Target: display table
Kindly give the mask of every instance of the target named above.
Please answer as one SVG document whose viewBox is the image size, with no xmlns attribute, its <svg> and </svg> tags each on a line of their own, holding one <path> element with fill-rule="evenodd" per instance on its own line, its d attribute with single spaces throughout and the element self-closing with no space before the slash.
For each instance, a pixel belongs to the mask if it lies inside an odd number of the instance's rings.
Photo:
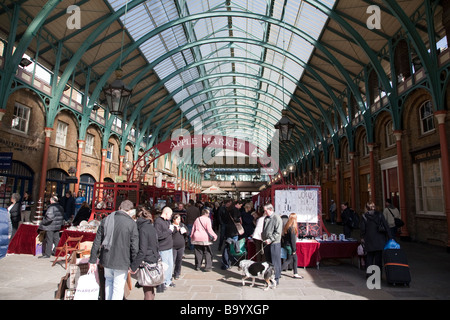
<svg viewBox="0 0 450 320">
<path fill-rule="evenodd" d="M 359 245 L 359 242 L 355 240 L 356 241 L 320 241 L 319 254 L 319 262 L 324 259 L 335 259 L 346 258 L 353 259 L 353 257 L 357 256 L 357 249 Z"/>
<path fill-rule="evenodd" d="M 319 260 L 319 255 L 318 250 L 320 245 L 317 241 L 313 240 L 303 240 L 296 243 L 297 250 L 296 251 L 298 259 L 298 266 L 303 267 L 316 266 Z M 247 239 L 247 255 L 248 259 L 255 260 L 255 256 L 256 252 L 255 245 L 252 239 Z"/>
<path fill-rule="evenodd" d="M 27 254 L 36 255 L 36 238 L 38 235 L 37 230 L 39 225 L 25 223 L 21 223 L 19 227 L 14 236 L 11 240 L 8 247 L 7 254 Z"/>
<path fill-rule="evenodd" d="M 83 237 L 81 242 L 88 241 L 94 241 L 96 234 L 95 232 L 89 232 L 73 230 L 72 230 L 67 229 L 63 231 L 58 244 L 58 247 L 62 247 L 66 241 L 68 237 L 78 237 L 82 236 Z M 54 254 L 58 255 L 58 251 Z"/>
<path fill-rule="evenodd" d="M 327 241 L 305 240 L 299 240 L 296 244 L 296 253 L 298 258 L 297 267 L 319 267 L 320 261 L 326 259 L 352 258 L 357 256 L 357 248 L 360 242 L 354 241 Z M 254 256 L 256 252 L 253 240 L 249 239 L 247 242 L 247 255 L 248 259 L 255 260 Z"/>
<path fill-rule="evenodd" d="M 320 260 L 319 247 L 320 249 L 320 243 L 314 240 L 304 240 L 300 241 L 297 241 L 296 246 L 296 252 L 298 260 L 297 265 L 299 267 L 308 267 L 317 266 Z"/>
</svg>

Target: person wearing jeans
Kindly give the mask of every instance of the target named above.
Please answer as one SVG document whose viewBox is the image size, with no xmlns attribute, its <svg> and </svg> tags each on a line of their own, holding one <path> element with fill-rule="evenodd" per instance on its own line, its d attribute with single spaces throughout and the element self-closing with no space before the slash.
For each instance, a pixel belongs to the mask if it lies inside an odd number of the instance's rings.
<svg viewBox="0 0 450 320">
<path fill-rule="evenodd" d="M 128 272 L 137 255 L 139 248 L 139 235 L 136 223 L 129 215 L 134 214 L 133 203 L 128 200 L 124 200 L 120 205 L 118 211 L 113 212 L 101 221 L 92 247 L 89 262 L 89 273 L 97 271 L 97 260 L 99 256 L 99 263 L 104 267 L 105 287 L 105 300 L 122 300 L 124 296 L 124 290 Z"/>
<path fill-rule="evenodd" d="M 108 268 L 104 267 L 105 285 L 105 300 L 122 300 L 124 295 L 124 290 L 116 290 L 119 288 L 124 288 L 127 280 L 128 270 L 121 270 Z"/>
<path fill-rule="evenodd" d="M 160 287 L 158 291 L 164 291 L 168 287 L 175 287 L 175 283 L 172 283 L 173 261 L 173 237 L 174 227 L 171 223 L 171 219 L 173 211 L 170 207 L 164 207 L 160 216 L 155 221 L 154 226 L 158 235 L 159 253 L 163 262 L 168 265 L 168 268 L 164 275 L 164 286 Z"/>
<path fill-rule="evenodd" d="M 271 203 L 264 206 L 264 212 L 266 216 L 264 222 L 263 230 L 261 235 L 262 237 L 263 243 L 267 245 L 265 249 L 266 260 L 272 263 L 274 267 L 275 271 L 275 280 L 278 286 L 281 275 L 281 240 L 282 230 L 283 224 L 280 216 L 274 213 L 274 209 Z"/>
</svg>

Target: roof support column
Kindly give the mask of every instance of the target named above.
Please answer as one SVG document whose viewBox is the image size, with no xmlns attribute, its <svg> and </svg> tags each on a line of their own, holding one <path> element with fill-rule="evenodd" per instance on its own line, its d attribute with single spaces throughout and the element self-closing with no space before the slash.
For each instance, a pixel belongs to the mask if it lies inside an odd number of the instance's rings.
<svg viewBox="0 0 450 320">
<path fill-rule="evenodd" d="M 336 175 L 336 191 L 337 217 L 336 222 L 340 222 L 342 221 L 341 216 L 341 206 L 340 208 L 341 200 L 340 180 L 340 159 L 335 159 Z"/>
<path fill-rule="evenodd" d="M 373 148 L 374 150 L 374 143 L 369 143 L 368 145 L 370 161 L 370 196 L 369 201 L 376 203 L 375 182 L 375 164 Z"/>
<path fill-rule="evenodd" d="M 407 216 L 406 193 L 405 180 L 403 160 L 402 140 L 401 142 L 402 134 L 402 130 L 395 130 L 394 135 L 396 139 L 397 156 L 398 164 L 398 174 L 399 184 L 400 202 L 400 206 L 401 218 L 405 224 L 401 230 L 401 238 L 409 238 L 408 225 Z"/>
<path fill-rule="evenodd" d="M 450 181 L 448 178 L 450 175 L 450 166 L 449 151 L 445 125 L 446 115 L 447 117 L 447 111 L 443 110 L 434 113 L 436 118 L 438 122 L 438 127 L 440 140 L 441 156 L 442 169 L 441 169 L 443 180 L 444 201 L 446 217 L 447 217 L 447 232 L 448 236 L 447 245 L 447 252 L 450 252 Z"/>
<path fill-rule="evenodd" d="M 46 180 L 48 163 L 48 159 L 50 143 L 51 135 L 54 129 L 52 128 L 46 128 L 44 129 L 45 133 L 45 138 L 43 154 L 40 180 L 38 201 L 42 203 L 42 207 L 44 203 L 45 188 L 46 186 Z M 41 221 L 43 217 L 42 215 L 43 211 L 37 210 L 35 219 L 38 223 L 39 222 Z"/>
<path fill-rule="evenodd" d="M 79 190 L 80 180 L 81 173 L 81 169 L 82 153 L 85 145 L 85 141 L 83 140 L 79 140 L 77 141 L 78 145 L 77 159 L 76 166 L 76 174 L 77 182 L 74 187 L 74 194 L 77 195 Z"/>
</svg>

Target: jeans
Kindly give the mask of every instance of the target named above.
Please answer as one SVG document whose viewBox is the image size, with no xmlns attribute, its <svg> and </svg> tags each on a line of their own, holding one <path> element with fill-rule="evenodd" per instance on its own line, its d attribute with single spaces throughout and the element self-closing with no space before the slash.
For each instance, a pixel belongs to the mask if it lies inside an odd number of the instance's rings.
<svg viewBox="0 0 450 320">
<path fill-rule="evenodd" d="M 173 264 L 173 254 L 172 249 L 167 249 L 169 250 L 159 251 L 162 261 L 163 262 L 168 265 L 168 268 L 166 272 L 165 270 L 164 277 L 164 283 L 167 287 L 168 286 L 172 283 L 171 278 L 172 280 Z"/>
<path fill-rule="evenodd" d="M 60 235 L 59 230 L 57 231 L 46 231 L 45 234 L 45 238 L 43 248 L 43 255 L 50 257 L 53 254 L 55 254 L 55 249 L 57 246 L 60 240 Z"/>
<path fill-rule="evenodd" d="M 281 243 L 279 242 L 277 243 L 272 243 L 269 245 L 265 247 L 265 249 L 266 261 L 270 262 L 273 264 L 275 271 L 275 279 L 278 285 L 278 282 L 281 276 Z"/>
<path fill-rule="evenodd" d="M 175 278 L 179 277 L 181 273 L 182 259 L 185 249 L 183 246 L 182 248 L 176 249 L 172 249 L 173 251 L 173 261 L 174 267 L 173 274 L 174 278 Z"/>
<path fill-rule="evenodd" d="M 105 266 L 104 270 L 105 282 L 105 300 L 123 300 L 124 294 L 124 290 L 127 278 L 128 270 L 121 270 L 106 268 Z"/>
</svg>

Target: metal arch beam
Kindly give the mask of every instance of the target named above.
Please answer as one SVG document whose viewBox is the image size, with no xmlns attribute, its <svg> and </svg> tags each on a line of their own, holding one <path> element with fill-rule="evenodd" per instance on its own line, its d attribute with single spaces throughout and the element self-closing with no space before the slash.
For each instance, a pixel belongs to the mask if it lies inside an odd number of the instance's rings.
<svg viewBox="0 0 450 320">
<path fill-rule="evenodd" d="M 5 61 L 4 71 L 2 76 L 0 88 L 2 91 L 0 94 L 0 109 L 5 109 L 7 100 L 9 96 L 9 90 L 18 67 L 23 55 L 34 37 L 35 37 L 38 31 L 42 26 L 49 15 L 62 0 L 49 0 L 44 5 L 25 31 L 20 41 L 11 57 L 11 61 Z M 19 10 L 20 4 L 16 4 L 15 10 Z"/>
<path fill-rule="evenodd" d="M 231 73 L 219 74 L 209 75 L 202 78 L 204 79 L 195 79 L 189 83 L 189 85 L 198 81 L 203 80 L 206 78 L 215 78 L 219 76 L 226 76 L 230 75 L 231 76 L 236 74 L 232 71 Z M 180 102 L 172 107 L 171 111 L 166 114 L 165 118 L 161 120 L 155 131 L 155 132 L 159 132 L 161 125 L 171 112 L 172 111 L 180 107 L 181 106 Z M 146 118 L 142 128 L 144 128 L 150 125 L 150 122 L 154 116 L 150 116 Z M 197 107 L 206 103 L 210 101 L 208 100 L 197 104 L 189 109 L 184 113 L 188 113 Z M 299 122 L 303 123 L 301 118 L 297 114 L 295 111 L 293 113 Z M 272 82 L 272 85 L 281 90 L 285 90 L 277 84 Z M 246 75 L 247 77 L 252 78 L 259 78 L 255 75 Z M 158 111 L 156 107 L 152 112 L 152 115 Z M 270 80 L 264 79 L 265 82 L 271 82 Z M 261 101 L 259 102 L 263 104 L 267 104 L 265 102 Z M 268 105 L 269 108 L 274 108 L 270 105 Z M 231 98 L 236 98 L 236 96 L 232 96 Z M 218 101 L 218 98 L 213 99 Z M 248 97 L 242 97 L 248 99 Z M 292 108 L 289 105 L 288 108 Z M 305 131 L 306 129 L 307 128 L 305 125 Z M 245 75 L 244 73 L 240 75 Z M 310 119 L 313 121 L 315 119 Z M 278 98 L 274 97 L 275 98 L 279 100 Z M 255 99 L 253 100 L 260 101 Z M 282 104 L 282 102 L 279 103 Z"/>
<path fill-rule="evenodd" d="M 310 40 L 312 45 L 316 47 L 318 46 L 322 47 L 323 51 L 330 59 L 336 63 L 336 66 L 341 66 L 339 62 L 329 52 L 326 48 L 323 48 L 317 40 L 305 39 L 308 35 L 296 27 L 272 18 L 253 13 L 231 12 L 208 12 L 181 18 L 167 23 L 161 26 L 156 28 L 136 41 L 134 46 L 125 52 L 122 56 L 127 56 L 130 52 L 147 40 L 165 30 L 175 25 L 181 24 L 192 20 L 196 20 L 213 16 L 235 16 L 255 19 L 278 25 L 287 28 L 306 40 Z M 343 123 L 347 123 L 347 120 L 340 107 L 339 101 L 328 86 L 321 78 L 306 62 L 299 63 L 299 59 L 292 55 L 287 51 L 263 42 L 245 38 L 226 37 L 227 41 L 233 42 L 256 43 L 261 46 L 271 48 L 275 51 L 280 52 L 286 56 L 290 56 L 291 60 L 295 61 L 311 72 L 326 89 L 334 103 Z M 117 59 L 110 67 L 102 78 L 100 79 L 99 84 L 93 93 L 93 101 L 97 98 L 106 81 L 119 64 Z M 146 73 L 153 69 L 156 64 L 163 60 L 157 59 L 141 72 Z M 213 39 L 202 40 L 193 44 L 202 44 L 212 42 L 220 42 L 218 37 Z M 340 70 L 345 78 L 350 78 L 346 73 L 345 68 L 341 67 Z M 353 90 L 355 97 L 360 96 L 359 90 Z M 187 49 L 194 46 L 189 43 L 183 48 Z M 352 87 L 353 82 L 349 81 L 349 87 Z M 130 85 L 132 88 L 133 84 L 139 81 L 133 81 Z M 241 42 L 237 39 L 243 39 Z"/>
<path fill-rule="evenodd" d="M 125 12 L 125 10 L 130 10 L 142 3 L 146 0 L 132 0 L 131 2 L 126 4 L 114 13 L 107 17 L 104 22 L 91 33 L 76 52 L 68 63 L 64 71 L 61 76 L 57 86 L 54 88 L 52 93 L 53 97 L 50 103 L 50 108 L 57 110 L 59 103 L 65 87 L 76 66 L 81 59 L 84 54 L 89 48 L 93 42 L 97 39 L 99 35 L 115 21 L 121 17 Z M 47 126 L 53 126 L 54 119 L 48 119 Z M 84 109 L 91 109 L 88 107 L 92 107 L 95 101 L 90 100 L 89 106 Z M 85 117 L 86 117 L 91 113 L 86 110 L 82 110 Z M 55 0 L 48 2 L 53 2 L 57 0 Z M 57 1 L 60 2 L 61 0 Z"/>
<path fill-rule="evenodd" d="M 358 45 L 364 51 L 368 57 L 374 69 L 378 76 L 387 95 L 394 94 L 393 89 L 389 82 L 389 80 L 384 71 L 374 52 L 367 43 L 355 29 L 332 9 L 328 8 L 317 0 L 304 0 L 305 2 L 314 7 L 331 18 L 332 19 L 348 32 Z"/>
<path fill-rule="evenodd" d="M 443 101 L 444 96 L 441 91 L 439 76 L 437 65 L 437 59 L 431 59 L 431 58 L 425 45 L 417 31 L 414 25 L 396 1 L 388 0 L 383 0 L 383 1 L 392 13 L 399 21 L 403 29 L 407 31 L 406 34 L 411 41 L 425 69 L 425 72 L 428 76 L 430 83 L 431 94 L 437 108 L 445 108 Z"/>
<path fill-rule="evenodd" d="M 165 123 L 165 119 L 167 118 L 170 113 L 169 111 L 164 118 L 160 121 L 155 130 L 151 140 L 149 142 L 150 147 L 153 143 L 162 125 L 162 123 Z M 198 103 L 199 104 L 195 105 L 185 112 L 188 113 L 204 103 L 211 102 L 209 101 L 216 100 L 221 100 L 225 97 L 219 96 L 221 97 L 215 97 L 206 101 Z M 255 99 L 244 96 L 233 96 L 229 99 L 234 99 L 238 98 L 244 100 L 257 100 Z M 168 134 L 175 125 L 175 121 L 168 129 L 164 136 L 163 135 L 163 139 L 168 136 Z M 261 101 L 259 102 L 263 104 L 270 108 L 272 108 L 272 106 L 265 102 Z M 302 136 L 296 127 L 296 130 L 299 134 L 300 138 Z M 304 124 L 300 117 L 299 122 L 301 122 L 303 126 Z M 178 108 L 178 105 L 175 105 L 172 109 Z M 197 117 L 202 114 L 196 114 Z M 264 119 L 259 118 L 263 121 Z M 311 141 L 312 143 L 312 140 L 310 136 Z M 307 130 L 304 131 L 308 132 Z M 228 98 L 227 95 L 226 98 Z"/>
<path fill-rule="evenodd" d="M 313 70 L 305 63 L 288 52 L 282 52 L 287 56 L 315 75 L 317 80 L 323 85 L 330 95 L 331 99 L 335 102 L 336 109 L 344 123 L 348 122 L 343 112 L 339 101 L 325 81 Z M 258 41 L 242 38 L 224 37 L 226 38 L 219 38 L 204 40 L 200 41 L 200 44 L 213 43 L 224 41 L 225 42 L 240 42 L 255 43 L 262 46 L 268 47 L 278 52 L 283 50 L 272 45 Z M 128 122 L 133 122 L 136 118 L 146 100 L 153 95 L 155 91 L 165 83 L 170 78 L 186 69 L 184 68 L 176 71 L 171 75 L 168 76 L 153 87 L 141 101 L 140 105 L 135 109 Z M 152 67 L 173 54 L 175 52 L 181 51 L 198 44 L 196 43 L 192 43 L 177 48 L 167 53 L 150 64 L 148 68 L 154 69 Z M 139 81 L 140 76 L 137 76 L 132 83 Z M 98 89 L 100 93 L 101 81 L 94 91 Z M 142 75 L 149 71 L 142 71 Z M 93 96 L 91 101 L 95 100 Z M 155 112 L 160 111 L 155 109 Z M 104 77 L 106 77 L 105 73 Z"/>
<path fill-rule="evenodd" d="M 300 105 L 300 106 L 310 119 L 312 124 L 321 140 L 323 141 L 322 133 L 314 118 L 311 114 L 308 108 L 305 107 L 302 102 L 298 99 L 295 94 L 291 96 L 293 101 Z M 218 61 L 222 61 L 226 60 L 233 61 L 241 61 L 254 63 L 258 63 L 258 61 L 247 58 L 233 58 L 235 59 L 228 58 L 224 59 L 218 58 L 214 58 L 189 65 L 182 69 L 179 69 L 180 73 L 185 71 L 187 69 L 198 64 L 207 63 Z M 155 110 L 157 110 L 171 99 L 175 95 L 179 92 L 183 90 L 179 88 L 175 90 L 161 101 Z M 260 64 L 266 67 L 284 74 L 295 83 L 296 79 L 288 73 L 274 66 L 264 63 Z M 321 111 L 323 117 L 326 119 L 326 112 L 325 111 L 317 100 L 315 100 L 317 108 Z M 217 90 L 224 89 L 228 87 L 245 88 L 244 86 L 222 86 L 213 88 L 210 90 Z M 273 82 L 266 81 L 266 79 L 260 80 L 266 82 L 281 90 L 285 90 L 277 84 Z M 208 92 L 208 89 L 205 89 L 196 93 L 186 99 L 191 99 L 196 96 L 204 92 Z M 311 93 L 307 89 L 300 85 L 305 91 L 305 93 L 309 94 L 314 101 L 314 98 Z M 209 74 L 208 77 L 212 76 L 213 77 L 219 74 Z M 287 106 L 294 111 L 294 116 L 297 113 L 291 108 L 293 107 Z M 188 87 L 193 83 L 191 82 L 185 87 Z M 331 130 L 331 123 L 329 123 L 329 130 Z M 206 79 L 202 77 L 197 80 L 202 80 Z M 254 91 L 254 88 L 248 88 Z M 242 77 L 246 77 L 244 73 Z M 282 104 L 282 101 L 279 103 Z M 187 111 L 184 113 L 188 113 Z"/>
</svg>

